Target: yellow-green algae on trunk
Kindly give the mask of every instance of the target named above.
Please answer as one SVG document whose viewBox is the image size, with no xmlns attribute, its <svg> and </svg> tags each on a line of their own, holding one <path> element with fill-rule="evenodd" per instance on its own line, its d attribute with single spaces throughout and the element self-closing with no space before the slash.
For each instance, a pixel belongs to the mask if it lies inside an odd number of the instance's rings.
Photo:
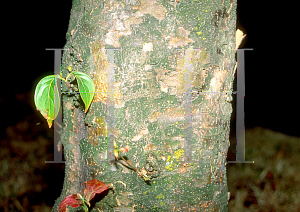
<svg viewBox="0 0 300 212">
<path fill-rule="evenodd" d="M 80 192 L 82 182 L 94 178 L 109 184 L 113 182 L 114 188 L 104 198 L 98 201 L 92 211 L 227 211 L 228 194 L 225 163 L 229 141 L 229 122 L 232 109 L 227 96 L 222 92 L 211 95 L 210 91 L 225 91 L 232 90 L 232 85 L 235 60 L 235 50 L 236 2 L 232 0 L 217 1 L 213 0 L 164 0 L 114 1 L 108 0 L 95 2 L 74 0 L 65 48 L 71 50 L 64 53 L 63 77 L 68 74 L 66 67 L 71 66 L 73 70 L 81 71 L 89 75 L 95 83 L 97 93 L 84 120 L 85 126 L 78 127 L 74 115 L 78 106 L 72 96 L 64 96 L 63 101 L 72 103 L 71 107 L 64 107 L 63 142 L 65 149 L 65 156 L 68 161 L 64 186 L 61 196 L 56 204 L 73 190 Z M 119 147 L 127 147 L 130 151 L 122 156 L 138 170 L 144 170 L 152 179 L 148 183 L 133 170 L 116 161 L 106 161 L 106 151 L 109 144 L 106 134 L 111 134 Z M 186 122 L 186 96 L 189 91 L 192 103 L 190 110 L 192 118 L 190 125 Z M 109 125 L 108 107 L 113 106 L 114 125 Z M 185 82 L 189 70 L 191 87 L 187 88 Z M 74 138 L 84 131 L 86 136 L 79 141 Z M 107 74 L 112 66 L 114 71 L 113 77 Z M 192 128 L 188 137 L 185 130 L 188 126 Z M 191 62 L 189 69 L 187 57 Z"/>
</svg>

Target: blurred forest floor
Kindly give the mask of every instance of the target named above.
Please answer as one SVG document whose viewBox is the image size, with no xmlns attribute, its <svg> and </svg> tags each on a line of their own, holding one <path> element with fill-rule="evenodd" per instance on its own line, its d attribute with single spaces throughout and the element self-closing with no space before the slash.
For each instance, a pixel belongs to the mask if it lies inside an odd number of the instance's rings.
<svg viewBox="0 0 300 212">
<path fill-rule="evenodd" d="M 46 164 L 45 161 L 52 161 L 54 157 L 53 151 L 54 147 L 53 140 L 54 133 L 53 128 L 49 129 L 45 120 L 35 109 L 33 102 L 33 93 L 27 93 L 23 94 L 18 94 L 14 97 L 0 101 L 2 111 L 5 111 L 4 118 L 1 122 L 1 135 L 0 139 L 1 144 L 0 157 L 0 211 L 9 212 L 17 211 L 24 212 L 50 212 L 55 200 L 59 197 L 63 185 L 64 171 L 64 164 Z M 6 127 L 3 123 L 11 125 Z"/>
<path fill-rule="evenodd" d="M 254 161 L 254 163 L 232 164 L 227 164 L 228 189 L 230 193 L 229 207 L 228 211 L 233 212 L 271 212 L 300 211 L 300 171 L 299 167 L 300 157 L 300 138 L 290 136 L 259 127 L 252 129 L 246 130 L 245 140 L 246 146 L 245 153 L 246 161 Z M 228 160 L 235 160 L 235 146 L 231 145 L 228 155 Z M 231 143 L 236 143 L 234 137 Z"/>
<path fill-rule="evenodd" d="M 33 104 L 32 93 L 19 94 L 10 100 L 9 104 L 0 98 L 1 111 L 5 112 L 1 124 L 1 135 L 0 139 L 1 143 L 0 158 L 0 211 L 9 212 L 17 211 L 26 212 L 50 212 L 55 200 L 59 197 L 63 185 L 64 169 L 64 164 L 46 164 L 45 161 L 51 161 L 54 159 L 53 152 L 53 129 L 49 129 L 44 119 L 35 110 Z M 289 136 L 266 129 L 257 127 L 257 128 L 246 130 L 246 161 L 255 160 L 254 164 L 227 164 L 228 188 L 230 193 L 229 208 L 229 212 L 269 212 L 300 211 L 300 171 L 299 167 L 300 157 L 300 138 Z M 228 155 L 228 160 L 235 160 L 235 146 L 231 145 Z M 230 143 L 235 144 L 235 137 L 233 136 Z M 9 119 L 7 123 L 5 119 Z"/>
</svg>

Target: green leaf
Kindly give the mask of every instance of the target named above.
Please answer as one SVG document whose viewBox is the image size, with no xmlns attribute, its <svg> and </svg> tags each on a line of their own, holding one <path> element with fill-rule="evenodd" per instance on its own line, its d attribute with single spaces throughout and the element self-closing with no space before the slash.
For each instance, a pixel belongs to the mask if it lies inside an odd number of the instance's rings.
<svg viewBox="0 0 300 212">
<path fill-rule="evenodd" d="M 59 111 L 60 105 L 60 101 L 59 96 L 58 89 L 56 85 L 57 81 L 55 75 L 49 75 L 51 76 L 47 76 L 40 80 L 40 81 L 37 86 L 35 91 L 34 100 L 37 110 L 39 110 L 44 117 L 47 121 L 49 128 L 53 125 L 52 124 L 53 120 L 57 117 Z"/>
<path fill-rule="evenodd" d="M 93 82 L 89 76 L 81 72 L 75 71 L 71 72 L 71 74 L 75 74 L 74 75 L 77 80 L 77 82 L 80 94 L 83 101 L 85 105 L 85 111 L 86 113 L 93 99 L 95 90 L 95 87 Z"/>
</svg>

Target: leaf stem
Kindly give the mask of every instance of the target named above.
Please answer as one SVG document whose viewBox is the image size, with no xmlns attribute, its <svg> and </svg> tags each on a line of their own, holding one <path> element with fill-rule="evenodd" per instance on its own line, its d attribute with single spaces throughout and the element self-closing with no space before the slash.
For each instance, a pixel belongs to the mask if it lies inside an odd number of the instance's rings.
<svg viewBox="0 0 300 212">
<path fill-rule="evenodd" d="M 127 162 L 122 156 L 118 150 L 118 154 L 125 163 L 130 167 L 137 172 L 137 174 L 144 178 L 145 181 L 151 181 L 147 175 L 142 173 L 142 172 L 137 169 Z"/>
<path fill-rule="evenodd" d="M 119 155 L 124 162 L 130 167 L 137 172 L 139 172 L 138 169 L 137 169 L 127 162 L 122 156 L 118 151 L 118 153 Z"/>
<path fill-rule="evenodd" d="M 124 159 L 120 153 L 120 152 L 117 145 L 115 141 L 114 142 L 114 149 L 115 147 L 114 152 L 115 156 L 118 160 L 118 156 L 120 156 L 123 161 L 139 175 L 144 178 L 145 181 L 151 181 L 147 175 L 142 173 L 142 172 L 137 169 L 130 164 Z"/>
<path fill-rule="evenodd" d="M 68 87 L 71 87 L 67 80 L 67 78 L 71 75 L 69 74 L 66 79 L 62 77 L 59 75 L 55 75 L 56 77 L 62 80 L 66 83 Z"/>
<path fill-rule="evenodd" d="M 83 208 L 85 212 L 88 212 L 88 208 L 85 203 L 87 201 L 83 198 L 85 197 L 82 197 L 82 208 Z"/>
<path fill-rule="evenodd" d="M 66 78 L 66 81 L 73 73 L 72 71 Z"/>
</svg>

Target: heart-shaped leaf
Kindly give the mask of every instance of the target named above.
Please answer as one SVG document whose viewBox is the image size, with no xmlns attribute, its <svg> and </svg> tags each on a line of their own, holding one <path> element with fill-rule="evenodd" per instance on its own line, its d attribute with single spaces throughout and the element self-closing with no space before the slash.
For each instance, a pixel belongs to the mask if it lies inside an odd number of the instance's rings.
<svg viewBox="0 0 300 212">
<path fill-rule="evenodd" d="M 72 195 L 67 196 L 61 203 L 59 207 L 59 212 L 65 212 L 67 208 L 67 206 L 71 206 L 71 207 L 75 208 L 81 205 L 82 204 L 82 200 L 78 198 L 76 194 L 72 194 Z"/>
<path fill-rule="evenodd" d="M 49 128 L 52 126 L 52 122 L 56 117 L 58 114 L 60 106 L 60 100 L 57 85 L 56 75 L 49 75 L 51 76 L 47 76 L 40 80 L 40 81 L 37 86 L 35 91 L 34 100 L 37 110 L 39 110 L 44 117 L 47 121 Z"/>
<path fill-rule="evenodd" d="M 86 187 L 88 188 L 85 188 L 83 194 L 84 192 L 84 198 L 89 202 L 98 192 L 98 194 L 101 193 L 109 188 L 110 185 L 105 184 L 105 183 L 100 181 L 96 179 L 92 179 L 86 183 Z"/>
<path fill-rule="evenodd" d="M 74 71 L 70 73 L 73 74 L 74 74 L 75 78 L 76 78 L 80 94 L 83 101 L 85 105 L 85 111 L 86 113 L 91 103 L 94 96 L 95 88 L 94 84 L 90 77 L 82 72 Z"/>
</svg>

